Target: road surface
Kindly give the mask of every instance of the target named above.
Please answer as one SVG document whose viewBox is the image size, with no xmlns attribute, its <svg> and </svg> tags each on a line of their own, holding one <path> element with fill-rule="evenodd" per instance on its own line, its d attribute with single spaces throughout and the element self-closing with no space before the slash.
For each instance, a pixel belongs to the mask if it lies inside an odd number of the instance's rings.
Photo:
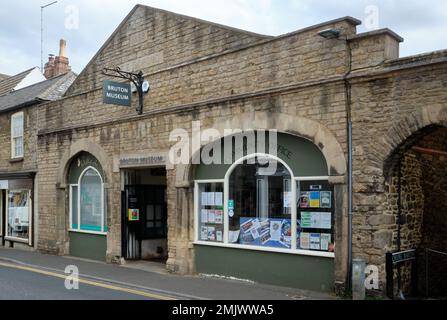
<svg viewBox="0 0 447 320">
<path fill-rule="evenodd" d="M 81 279 L 79 285 L 79 290 L 67 290 L 65 287 L 65 280 L 64 275 L 39 269 L 35 269 L 13 264 L 0 263 L 0 300 L 161 300 L 169 297 L 164 297 L 146 292 L 89 280 Z"/>
</svg>

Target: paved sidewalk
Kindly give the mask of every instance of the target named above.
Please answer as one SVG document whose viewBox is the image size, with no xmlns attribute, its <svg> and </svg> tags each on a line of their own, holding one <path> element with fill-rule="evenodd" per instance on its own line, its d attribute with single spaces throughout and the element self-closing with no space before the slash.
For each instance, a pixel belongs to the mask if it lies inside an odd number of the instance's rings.
<svg viewBox="0 0 447 320">
<path fill-rule="evenodd" d="M 46 255 L 40 253 L 0 248 L 0 261 L 9 262 L 46 270 L 62 273 L 68 265 L 76 265 L 79 269 L 82 278 L 133 288 L 174 296 L 181 299 L 222 300 L 326 300 L 336 299 L 335 295 L 258 284 L 240 281 L 223 279 L 201 276 L 179 276 L 166 273 L 160 268 L 155 267 L 142 268 L 146 270 L 140 270 L 138 265 L 132 264 L 125 266 L 113 265 L 68 257 L 62 257 Z"/>
</svg>

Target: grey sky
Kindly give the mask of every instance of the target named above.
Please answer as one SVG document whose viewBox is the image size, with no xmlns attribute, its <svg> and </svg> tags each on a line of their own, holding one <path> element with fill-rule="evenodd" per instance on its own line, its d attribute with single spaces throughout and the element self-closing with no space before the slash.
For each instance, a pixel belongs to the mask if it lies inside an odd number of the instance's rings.
<svg viewBox="0 0 447 320">
<path fill-rule="evenodd" d="M 124 0 L 59 0 L 58 4 L 45 9 L 45 60 L 49 53 L 57 54 L 59 38 L 65 38 L 68 43 L 67 52 L 74 70 L 79 73 L 135 4 L 140 3 L 264 34 L 279 35 L 328 20 L 349 15 L 366 22 L 366 27 L 371 16 L 366 10 L 370 6 L 378 7 L 378 24 L 379 28 L 388 27 L 403 37 L 405 41 L 401 46 L 401 56 L 410 55 L 447 48 L 447 0 L 441 0 L 254 0 Z M 31 67 L 40 65 L 40 6 L 53 0 L 7 0 L 2 2 L 2 8 L 0 12 L 0 73 L 15 74 Z M 68 15 L 65 11 L 74 5 L 79 11 L 79 29 L 70 30 L 65 27 Z M 366 31 L 365 24 L 359 27 L 359 32 Z"/>
</svg>

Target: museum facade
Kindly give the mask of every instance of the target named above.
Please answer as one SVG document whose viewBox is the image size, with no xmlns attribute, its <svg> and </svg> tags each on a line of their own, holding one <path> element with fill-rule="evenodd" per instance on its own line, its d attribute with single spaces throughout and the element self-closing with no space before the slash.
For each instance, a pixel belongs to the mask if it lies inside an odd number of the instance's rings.
<svg viewBox="0 0 447 320">
<path fill-rule="evenodd" d="M 447 158 L 439 152 L 445 149 L 447 53 L 443 51 L 399 59 L 399 43 L 404 40 L 387 28 L 359 35 L 355 29 L 361 22 L 348 16 L 277 37 L 264 36 L 140 5 L 135 7 L 78 77 L 63 99 L 41 105 L 38 114 L 39 130 L 37 144 L 39 216 L 37 250 L 121 264 L 125 260 L 156 260 L 165 263 L 168 270 L 175 273 L 219 275 L 311 290 L 332 291 L 346 288 L 351 258 L 362 258 L 380 268 L 381 290 L 386 285 L 385 259 L 388 252 L 420 247 L 438 231 L 425 227 L 423 216 L 439 220 L 440 213 L 423 205 L 435 188 L 445 200 L 445 184 L 424 184 L 426 174 L 435 175 Z M 143 73 L 151 87 L 145 95 L 142 115 L 135 111 L 140 104 L 137 92 L 132 95 L 131 107 L 104 103 L 103 81 L 126 82 L 106 75 L 104 69 Z M 173 151 L 180 143 L 188 161 L 172 161 L 179 153 Z M 219 153 L 226 146 L 233 151 Z M 437 246 L 446 239 L 439 236 Z"/>
</svg>

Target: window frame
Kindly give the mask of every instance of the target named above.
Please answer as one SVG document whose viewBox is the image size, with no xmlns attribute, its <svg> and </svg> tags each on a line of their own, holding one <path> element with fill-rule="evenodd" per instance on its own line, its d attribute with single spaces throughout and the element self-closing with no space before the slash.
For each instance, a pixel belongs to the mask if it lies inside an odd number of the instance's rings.
<svg viewBox="0 0 447 320">
<path fill-rule="evenodd" d="M 24 138 L 24 129 L 25 123 L 24 112 L 22 111 L 20 112 L 14 113 L 11 117 L 10 125 L 11 127 L 11 159 L 20 159 L 24 158 L 24 154 L 25 152 L 24 147 L 25 143 Z M 20 136 L 15 136 L 14 131 L 14 125 L 17 118 L 19 118 L 20 116 L 22 120 L 21 125 L 22 131 L 22 135 Z M 17 156 L 16 151 L 16 142 L 15 140 L 19 138 L 22 138 L 22 154 Z"/>
<path fill-rule="evenodd" d="M 227 171 L 224 179 L 200 180 L 196 180 L 194 184 L 194 226 L 195 230 L 194 234 L 194 244 L 197 245 L 256 251 L 291 254 L 296 255 L 320 257 L 334 259 L 336 253 L 297 249 L 298 242 L 297 239 L 298 232 L 296 227 L 292 229 L 292 248 L 288 249 L 234 244 L 229 244 L 229 218 L 228 213 L 229 191 L 229 184 L 230 178 L 236 167 L 248 160 L 259 157 L 264 157 L 268 159 L 275 160 L 282 164 L 289 172 L 291 179 L 291 189 L 293 202 L 291 218 L 292 226 L 296 226 L 298 219 L 298 210 L 297 201 L 298 193 L 297 182 L 302 181 L 329 180 L 329 176 L 321 177 L 296 177 L 288 164 L 280 158 L 269 154 L 261 153 L 255 153 L 244 157 L 235 162 Z M 224 238 L 222 243 L 217 242 L 201 241 L 199 236 L 200 228 L 200 197 L 199 192 L 201 184 L 220 184 L 224 185 Z"/>
<path fill-rule="evenodd" d="M 79 177 L 77 184 L 70 184 L 69 187 L 69 232 L 70 232 L 99 235 L 107 235 L 108 233 L 105 223 L 105 195 L 104 182 L 103 178 L 101 174 L 97 169 L 92 166 L 89 166 L 83 170 Z M 82 185 L 81 183 L 82 179 L 89 170 L 93 170 L 97 173 L 101 180 L 101 231 L 81 230 L 81 199 L 80 192 Z M 77 200 L 77 207 L 78 228 L 76 229 L 73 228 L 73 192 L 72 192 L 74 187 L 78 187 Z"/>
</svg>

